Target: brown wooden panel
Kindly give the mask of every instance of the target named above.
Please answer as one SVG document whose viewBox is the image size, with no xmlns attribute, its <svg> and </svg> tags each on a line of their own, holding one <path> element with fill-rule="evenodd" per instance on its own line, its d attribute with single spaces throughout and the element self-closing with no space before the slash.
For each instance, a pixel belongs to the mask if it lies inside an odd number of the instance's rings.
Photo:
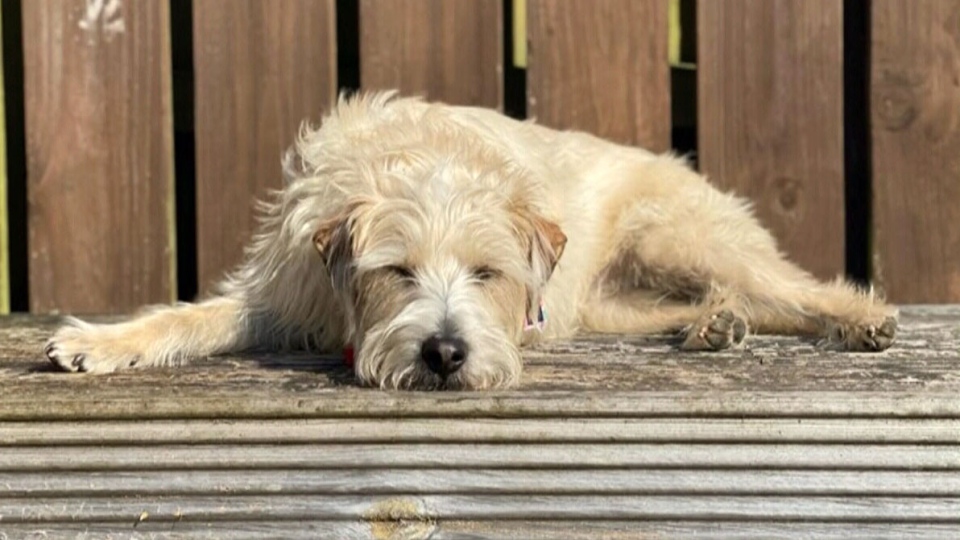
<svg viewBox="0 0 960 540">
<path fill-rule="evenodd" d="M 728 1 L 700 0 L 698 7 L 698 61 L 699 157 L 702 170 L 719 185 L 752 199 L 761 222 L 770 228 L 789 257 L 822 278 L 834 277 L 845 270 L 844 192 L 842 2 L 831 0 L 746 0 Z"/>
<path fill-rule="evenodd" d="M 449 103 L 497 108 L 502 107 L 502 0 L 360 0 L 361 54 L 361 86 L 369 90 L 398 89 L 405 94 L 417 94 Z"/>
<path fill-rule="evenodd" d="M 656 151 L 669 150 L 671 141 L 670 84 L 668 50 L 668 0 L 528 0 L 528 114 L 542 123 L 556 128 L 585 130 L 622 143 L 634 143 Z"/>
<path fill-rule="evenodd" d="M 168 2 L 161 0 L 143 0 L 135 2 L 85 2 L 81 0 L 32 0 L 23 4 L 28 183 L 31 309 L 36 312 L 113 312 L 129 310 L 143 303 L 173 301 L 175 288 L 174 262 L 171 90 Z"/>
<path fill-rule="evenodd" d="M 894 302 L 960 302 L 960 134 L 960 0 L 874 0 L 872 13 L 871 122 L 873 146 L 874 202 L 874 277 Z"/>
<path fill-rule="evenodd" d="M 292 144 L 302 120 L 317 122 L 334 101 L 337 86 L 334 0 L 194 0 L 195 109 L 196 134 L 198 271 L 201 292 L 222 277 L 224 272 L 241 261 L 243 247 L 255 226 L 253 201 L 282 186 L 280 159 L 284 150 Z"/>
</svg>

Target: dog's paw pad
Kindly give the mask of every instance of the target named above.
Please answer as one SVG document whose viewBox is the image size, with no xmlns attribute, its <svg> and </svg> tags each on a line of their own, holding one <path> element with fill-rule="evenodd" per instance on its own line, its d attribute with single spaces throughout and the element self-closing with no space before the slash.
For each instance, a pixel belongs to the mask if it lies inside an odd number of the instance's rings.
<svg viewBox="0 0 960 540">
<path fill-rule="evenodd" d="M 683 345 L 684 350 L 723 350 L 742 343 L 747 333 L 748 328 L 746 321 L 729 310 L 722 310 L 711 315 L 705 320 L 700 322 L 691 329 Z"/>
<path fill-rule="evenodd" d="M 837 327 L 834 333 L 834 341 L 841 343 L 846 350 L 862 352 L 878 352 L 888 349 L 894 342 L 898 326 L 897 318 L 893 317 L 887 317 L 882 320 L 863 324 Z"/>
</svg>

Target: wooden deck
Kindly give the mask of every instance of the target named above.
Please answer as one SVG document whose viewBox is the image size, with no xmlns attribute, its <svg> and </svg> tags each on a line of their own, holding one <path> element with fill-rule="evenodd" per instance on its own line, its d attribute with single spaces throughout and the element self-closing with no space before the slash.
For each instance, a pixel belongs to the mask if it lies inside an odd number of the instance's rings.
<svg viewBox="0 0 960 540">
<path fill-rule="evenodd" d="M 667 339 L 594 335 L 530 351 L 521 389 L 491 393 L 399 393 L 357 388 L 339 359 L 289 355 L 220 358 L 177 369 L 138 371 L 103 377 L 53 373 L 39 351 L 56 320 L 13 316 L 0 320 L 0 537 L 73 538 L 86 531 L 90 537 L 233 538 L 541 538 L 734 537 L 955 538 L 960 534 L 960 306 L 904 308 L 898 345 L 883 354 L 836 354 L 796 339 L 754 338 L 745 350 L 725 353 L 679 353 Z"/>
</svg>

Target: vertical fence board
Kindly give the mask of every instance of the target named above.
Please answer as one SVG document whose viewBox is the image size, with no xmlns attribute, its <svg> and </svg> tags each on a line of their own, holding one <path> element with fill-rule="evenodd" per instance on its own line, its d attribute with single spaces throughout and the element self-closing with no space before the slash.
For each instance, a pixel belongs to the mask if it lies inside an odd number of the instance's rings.
<svg viewBox="0 0 960 540">
<path fill-rule="evenodd" d="M 33 312 L 124 312 L 144 303 L 173 301 L 175 288 L 174 260 L 171 92 L 168 2 L 161 0 L 139 0 L 135 2 L 86 2 L 82 0 L 30 0 L 22 3 L 24 47 L 28 182 L 30 299 Z"/>
<path fill-rule="evenodd" d="M 198 279 L 202 292 L 242 259 L 242 249 L 255 225 L 253 201 L 282 186 L 280 159 L 284 150 L 294 142 L 299 127 L 305 119 L 316 123 L 333 102 L 337 89 L 335 8 L 333 0 L 194 0 L 195 120 L 196 126 Z"/>
<path fill-rule="evenodd" d="M 873 144 L 874 238 L 874 275 L 891 300 L 898 302 L 931 303 L 960 301 L 960 129 L 960 0 L 875 0 L 872 4 L 871 127 Z"/>
<path fill-rule="evenodd" d="M 699 160 L 702 170 L 723 188 L 732 189 L 754 201 L 759 219 L 772 230 L 787 256 L 821 278 L 832 278 L 844 271 L 845 243 L 844 199 L 842 2 L 831 0 L 746 0 L 728 1 L 700 0 L 698 4 L 698 60 Z"/>
<path fill-rule="evenodd" d="M 588 131 L 619 142 L 638 144 L 654 151 L 665 151 L 671 147 L 670 79 L 668 49 L 668 0 L 528 0 L 528 113 L 540 122 L 556 128 Z"/>
<path fill-rule="evenodd" d="M 396 0 L 386 2 L 379 0 L 361 0 L 360 7 L 361 86 L 369 90 L 398 89 L 405 94 L 415 94 L 450 103 L 502 108 L 503 37 L 501 0 Z"/>
</svg>

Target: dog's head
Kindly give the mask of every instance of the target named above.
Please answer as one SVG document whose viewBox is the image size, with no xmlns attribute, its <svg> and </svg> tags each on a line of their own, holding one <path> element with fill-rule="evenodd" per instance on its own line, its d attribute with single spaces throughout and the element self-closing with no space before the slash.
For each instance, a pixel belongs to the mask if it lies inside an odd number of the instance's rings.
<svg viewBox="0 0 960 540">
<path fill-rule="evenodd" d="M 516 193 L 511 193 L 497 173 L 481 175 L 449 165 L 415 178 L 408 171 L 379 185 L 377 193 L 348 200 L 336 214 L 322 223 L 314 236 L 315 245 L 322 257 L 346 316 L 355 355 L 355 372 L 363 382 L 387 388 L 424 389 L 479 389 L 510 386 L 518 381 L 521 370 L 520 346 L 526 320 L 536 320 L 543 289 L 555 268 L 567 240 L 560 228 Z"/>
</svg>

